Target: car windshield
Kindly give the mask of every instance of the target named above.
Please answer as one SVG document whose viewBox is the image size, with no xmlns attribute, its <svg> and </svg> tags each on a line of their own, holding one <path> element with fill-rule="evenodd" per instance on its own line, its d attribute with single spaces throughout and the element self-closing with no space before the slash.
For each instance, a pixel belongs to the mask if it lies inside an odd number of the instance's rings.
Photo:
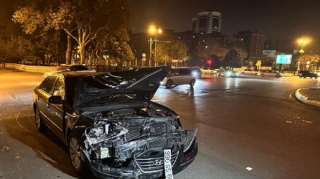
<svg viewBox="0 0 320 179">
<path fill-rule="evenodd" d="M 117 94 L 107 94 L 90 96 L 90 99 L 86 100 L 85 102 L 79 105 L 79 107 L 97 106 L 106 105 L 113 103 L 121 104 L 134 102 L 138 102 L 140 101 L 135 93 L 119 93 Z"/>
</svg>

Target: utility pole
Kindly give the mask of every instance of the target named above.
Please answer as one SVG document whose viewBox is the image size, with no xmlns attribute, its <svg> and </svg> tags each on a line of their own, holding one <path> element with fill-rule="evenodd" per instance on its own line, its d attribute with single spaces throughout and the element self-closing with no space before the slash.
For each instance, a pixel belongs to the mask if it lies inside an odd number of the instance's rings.
<svg viewBox="0 0 320 179">
<path fill-rule="evenodd" d="M 152 52 L 152 39 L 151 37 L 149 41 L 150 47 L 150 51 L 149 62 L 148 66 L 150 67 L 151 66 Z"/>
</svg>

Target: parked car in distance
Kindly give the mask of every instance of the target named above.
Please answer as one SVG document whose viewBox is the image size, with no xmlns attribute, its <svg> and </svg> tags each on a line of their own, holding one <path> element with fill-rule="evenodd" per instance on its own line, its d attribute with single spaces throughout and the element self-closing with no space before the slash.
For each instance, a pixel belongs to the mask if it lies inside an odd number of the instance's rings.
<svg viewBox="0 0 320 179">
<path fill-rule="evenodd" d="M 48 76 L 52 75 L 53 73 L 62 72 L 66 72 L 70 71 L 77 72 L 96 72 L 96 70 L 92 69 L 89 68 L 89 67 L 82 65 L 71 65 L 73 66 L 65 67 L 60 67 L 58 71 L 45 72 L 44 74 L 44 78 L 46 78 Z"/>
<path fill-rule="evenodd" d="M 83 173 L 90 169 L 96 178 L 162 178 L 166 173 L 173 174 L 180 172 L 193 162 L 198 152 L 198 144 L 196 138 L 197 129 L 186 130 L 182 128 L 178 114 L 166 107 L 151 100 L 160 85 L 159 81 L 163 79 L 172 68 L 167 67 L 158 67 L 138 69 L 120 72 L 104 73 L 95 73 L 85 72 L 81 73 L 67 72 L 56 73 L 49 76 L 38 86 L 33 90 L 33 108 L 35 115 L 35 124 L 39 131 L 50 129 L 67 146 L 71 163 L 76 172 Z M 45 150 L 53 150 L 49 148 Z"/>
<path fill-rule="evenodd" d="M 221 70 L 220 72 L 220 76 L 229 77 L 238 77 L 238 73 L 239 75 L 238 71 L 230 70 L 232 69 L 228 69 L 226 70 Z"/>
<path fill-rule="evenodd" d="M 298 75 L 301 79 L 303 77 L 304 78 L 308 77 L 317 79 L 318 78 L 318 74 L 312 71 L 308 70 L 304 71 L 300 71 L 299 70 Z"/>
<path fill-rule="evenodd" d="M 259 71 L 255 71 L 251 69 L 245 69 L 245 70 L 241 72 L 241 74 L 246 75 L 252 75 L 259 76 L 260 74 L 260 72 Z"/>
<path fill-rule="evenodd" d="M 172 88 L 172 86 L 188 84 L 191 86 L 189 87 L 193 87 L 195 83 L 197 78 L 197 74 L 195 74 L 192 68 L 175 68 L 170 71 L 169 72 L 167 76 L 165 77 L 161 83 L 161 85 L 163 85 L 167 88 Z"/>
<path fill-rule="evenodd" d="M 262 70 L 264 71 L 260 71 L 260 75 L 261 77 L 268 76 L 275 77 L 279 78 L 283 76 L 282 73 L 278 72 L 280 71 L 270 70 Z"/>
<path fill-rule="evenodd" d="M 203 74 L 217 74 L 218 73 L 217 69 L 212 69 L 208 67 L 205 67 L 201 68 L 202 75 Z"/>
</svg>

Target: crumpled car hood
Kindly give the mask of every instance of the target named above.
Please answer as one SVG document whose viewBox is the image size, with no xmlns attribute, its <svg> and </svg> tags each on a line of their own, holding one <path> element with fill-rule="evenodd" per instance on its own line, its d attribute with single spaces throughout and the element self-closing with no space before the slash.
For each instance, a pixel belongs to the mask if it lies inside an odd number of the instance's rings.
<svg viewBox="0 0 320 179">
<path fill-rule="evenodd" d="M 82 77 L 78 83 L 76 94 L 76 100 L 75 107 L 91 99 L 100 95 L 108 94 L 129 93 L 133 93 L 137 95 L 141 99 L 151 100 L 160 85 L 160 83 L 166 76 L 171 69 L 171 66 L 165 66 L 161 67 L 157 67 L 136 69 L 127 71 L 106 73 L 100 73 L 86 76 Z"/>
</svg>

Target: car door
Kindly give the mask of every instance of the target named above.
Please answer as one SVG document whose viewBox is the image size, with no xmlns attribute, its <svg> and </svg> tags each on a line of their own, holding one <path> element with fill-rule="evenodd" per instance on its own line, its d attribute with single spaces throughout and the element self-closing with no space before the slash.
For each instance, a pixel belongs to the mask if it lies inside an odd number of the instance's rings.
<svg viewBox="0 0 320 179">
<path fill-rule="evenodd" d="M 183 81 L 181 74 L 181 73 L 180 69 L 174 69 L 173 72 L 172 80 L 174 85 L 177 85 L 182 83 Z"/>
<path fill-rule="evenodd" d="M 189 84 L 192 78 L 193 78 L 192 73 L 193 72 L 189 69 L 182 69 L 181 72 L 183 79 L 183 84 Z"/>
<path fill-rule="evenodd" d="M 53 128 L 52 129 L 55 134 L 62 140 L 64 140 L 64 135 L 63 131 L 64 125 L 64 105 L 62 104 L 56 104 L 48 103 L 48 106 L 50 113 L 49 112 L 50 118 L 53 124 Z M 63 76 L 59 76 L 57 79 L 53 89 L 52 96 L 61 96 L 62 100 L 63 99 L 64 101 L 66 92 L 65 91 L 65 84 Z"/>
<path fill-rule="evenodd" d="M 55 84 L 57 77 L 55 76 L 49 76 L 41 83 L 38 90 L 37 91 L 36 102 L 37 106 L 40 111 L 40 115 L 41 119 L 43 119 L 46 124 L 51 128 L 53 127 L 50 117 L 50 112 L 48 106 L 48 98 L 51 96 L 54 84 Z"/>
<path fill-rule="evenodd" d="M 183 69 L 177 69 L 177 77 L 176 75 L 177 80 L 177 84 L 184 84 L 185 82 L 183 71 Z"/>
</svg>

